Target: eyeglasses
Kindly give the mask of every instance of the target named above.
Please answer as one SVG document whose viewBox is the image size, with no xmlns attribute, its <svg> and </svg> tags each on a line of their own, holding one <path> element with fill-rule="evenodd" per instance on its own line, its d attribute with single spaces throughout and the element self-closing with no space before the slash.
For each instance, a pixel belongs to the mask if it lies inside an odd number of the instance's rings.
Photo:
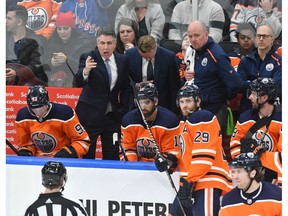
<svg viewBox="0 0 288 216">
<path fill-rule="evenodd" d="M 272 37 L 272 35 L 262 34 L 256 34 L 256 38 L 259 39 L 261 39 L 262 36 L 263 40 L 265 40 L 269 37 Z"/>
</svg>

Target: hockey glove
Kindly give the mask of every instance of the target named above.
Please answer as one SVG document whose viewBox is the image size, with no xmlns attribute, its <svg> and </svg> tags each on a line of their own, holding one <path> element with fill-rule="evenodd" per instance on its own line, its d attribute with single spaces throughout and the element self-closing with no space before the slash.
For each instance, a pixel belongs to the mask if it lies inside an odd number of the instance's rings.
<svg viewBox="0 0 288 216">
<path fill-rule="evenodd" d="M 261 155 L 267 150 L 263 148 L 261 144 L 260 146 L 255 139 L 251 138 L 243 138 L 240 140 L 241 146 L 241 153 L 244 153 L 253 152 L 255 156 L 256 155 L 260 157 L 261 157 Z"/>
<path fill-rule="evenodd" d="M 76 150 L 70 145 L 68 145 L 64 147 L 53 156 L 56 157 L 71 158 L 78 158 L 78 156 Z"/>
<path fill-rule="evenodd" d="M 178 165 L 178 160 L 176 156 L 172 154 L 168 153 L 164 153 L 161 155 L 162 154 L 158 154 L 155 158 L 155 165 L 157 169 L 161 172 L 166 171 L 168 170 L 169 174 L 172 174 L 175 169 Z"/>
<path fill-rule="evenodd" d="M 193 184 L 192 182 L 188 182 L 184 177 L 181 177 L 180 180 L 179 186 L 178 197 L 183 207 L 188 208 L 192 208 L 193 202 L 192 194 L 193 190 Z"/>
<path fill-rule="evenodd" d="M 159 154 L 157 154 L 154 161 L 155 165 L 159 172 L 167 171 L 169 169 L 168 165 L 168 161 L 167 160 L 163 155 Z"/>
<path fill-rule="evenodd" d="M 168 168 L 169 175 L 170 174 L 172 174 L 177 167 L 178 165 L 178 158 L 173 154 L 168 153 L 164 153 L 163 156 L 167 159 L 168 163 L 169 170 Z"/>
<path fill-rule="evenodd" d="M 18 156 L 33 156 L 32 152 L 30 150 L 26 149 L 22 149 L 18 151 Z"/>
</svg>

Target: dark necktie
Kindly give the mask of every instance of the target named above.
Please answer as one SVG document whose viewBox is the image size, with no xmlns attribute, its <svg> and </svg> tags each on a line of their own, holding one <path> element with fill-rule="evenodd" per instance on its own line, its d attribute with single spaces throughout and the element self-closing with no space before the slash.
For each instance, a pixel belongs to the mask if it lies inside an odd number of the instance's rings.
<svg viewBox="0 0 288 216">
<path fill-rule="evenodd" d="M 154 79 L 153 71 L 153 67 L 151 59 L 148 63 L 147 70 L 147 80 L 149 81 Z"/>
<path fill-rule="evenodd" d="M 109 59 L 105 59 L 105 65 L 108 72 L 109 82 L 109 83 L 111 86 L 112 74 L 111 68 L 109 63 L 110 59 L 108 58 Z"/>
</svg>

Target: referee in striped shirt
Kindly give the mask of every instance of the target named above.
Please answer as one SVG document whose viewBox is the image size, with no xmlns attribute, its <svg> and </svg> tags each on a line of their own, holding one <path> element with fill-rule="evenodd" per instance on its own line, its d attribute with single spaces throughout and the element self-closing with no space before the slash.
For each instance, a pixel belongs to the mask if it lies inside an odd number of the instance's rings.
<svg viewBox="0 0 288 216">
<path fill-rule="evenodd" d="M 62 194 L 63 189 L 64 191 L 64 186 L 67 180 L 67 172 L 65 166 L 60 162 L 47 161 L 42 169 L 42 183 L 45 188 L 44 193 L 41 193 L 38 198 L 34 203 L 30 205 L 26 211 L 25 216 L 88 216 L 88 215 L 83 205 L 79 200 L 75 201 L 70 199 L 65 198 Z"/>
</svg>

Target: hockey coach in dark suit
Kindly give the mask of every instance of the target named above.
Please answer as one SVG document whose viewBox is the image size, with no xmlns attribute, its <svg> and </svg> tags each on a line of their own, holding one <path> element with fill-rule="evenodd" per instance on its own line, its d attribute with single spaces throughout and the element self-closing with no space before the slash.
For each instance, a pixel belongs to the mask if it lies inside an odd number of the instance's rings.
<svg viewBox="0 0 288 216">
<path fill-rule="evenodd" d="M 79 69 L 75 81 L 77 86 L 83 88 L 76 107 L 76 111 L 81 123 L 87 131 L 91 140 L 91 145 L 87 154 L 82 158 L 95 158 L 96 143 L 99 135 L 101 136 L 102 150 L 102 159 L 109 160 L 119 160 L 119 148 L 118 144 L 113 142 L 113 135 L 116 131 L 120 135 L 121 120 L 123 115 L 128 111 L 129 87 L 129 71 L 127 59 L 127 56 L 114 52 L 116 45 L 116 36 L 113 30 L 109 28 L 103 28 L 98 31 L 96 39 L 96 46 L 95 50 L 82 54 L 80 58 Z"/>
<path fill-rule="evenodd" d="M 132 80 L 136 83 L 139 83 L 145 81 L 149 81 L 153 82 L 157 89 L 158 93 L 159 101 L 159 105 L 164 107 L 170 110 L 175 113 L 177 113 L 176 101 L 177 93 L 180 87 L 180 80 L 178 68 L 176 61 L 175 53 L 167 49 L 157 46 L 154 38 L 148 35 L 141 36 L 138 42 L 137 47 L 129 49 L 125 52 L 128 57 Z"/>
</svg>

